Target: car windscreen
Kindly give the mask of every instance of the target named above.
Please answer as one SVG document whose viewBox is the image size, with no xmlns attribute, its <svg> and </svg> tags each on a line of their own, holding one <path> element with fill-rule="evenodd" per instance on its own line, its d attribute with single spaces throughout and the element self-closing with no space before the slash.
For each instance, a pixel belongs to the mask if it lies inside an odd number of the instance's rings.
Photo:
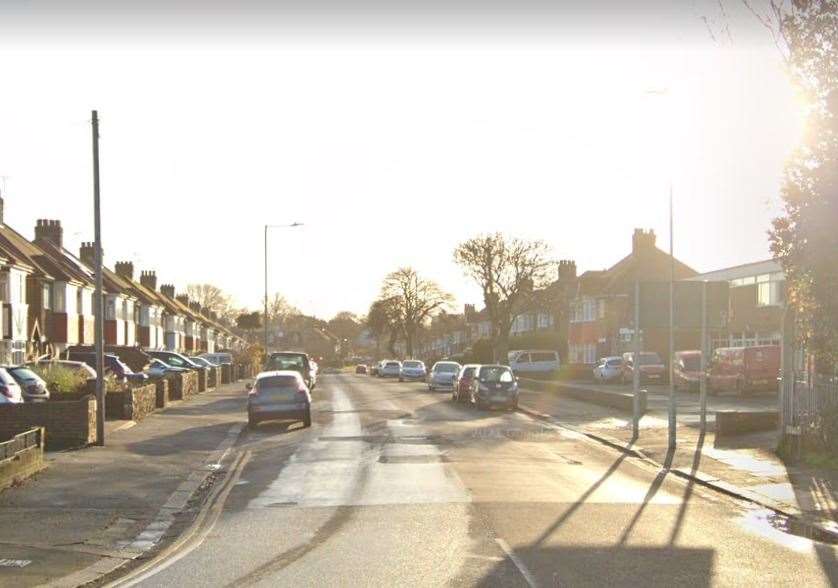
<svg viewBox="0 0 838 588">
<path fill-rule="evenodd" d="M 407 361 L 402 364 L 403 367 L 408 368 L 418 368 L 422 367 L 422 363 L 418 361 Z"/>
<path fill-rule="evenodd" d="M 555 353 L 549 352 L 534 352 L 530 354 L 530 362 L 552 362 L 557 360 Z"/>
<path fill-rule="evenodd" d="M 475 368 L 473 367 L 467 367 L 465 368 L 464 368 L 462 373 L 462 377 L 466 378 L 470 378 L 474 376 Z"/>
<path fill-rule="evenodd" d="M 659 365 L 662 363 L 660 358 L 657 353 L 641 353 L 639 357 L 640 359 L 640 365 Z"/>
<path fill-rule="evenodd" d="M 456 364 L 437 364 L 434 369 L 436 372 L 443 373 L 453 373 L 459 371 L 459 366 Z"/>
<path fill-rule="evenodd" d="M 611 359 L 613 360 L 608 360 L 606 364 L 609 367 L 618 367 L 621 365 L 622 361 L 621 359 Z"/>
<path fill-rule="evenodd" d="M 513 381 L 514 377 L 511 370 L 509 368 L 500 366 L 485 366 L 480 368 L 479 379 L 482 381 L 493 383 L 509 383 Z"/>
<path fill-rule="evenodd" d="M 390 368 L 397 368 L 401 365 L 397 362 L 388 362 L 385 366 L 385 367 Z"/>
</svg>

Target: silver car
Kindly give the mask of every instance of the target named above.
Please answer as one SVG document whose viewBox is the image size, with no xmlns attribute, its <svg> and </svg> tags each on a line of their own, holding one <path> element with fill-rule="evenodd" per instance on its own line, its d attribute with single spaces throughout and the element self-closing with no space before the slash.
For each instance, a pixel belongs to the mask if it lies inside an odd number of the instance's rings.
<svg viewBox="0 0 838 588">
<path fill-rule="evenodd" d="M 402 362 L 400 375 L 399 376 L 399 381 L 412 380 L 425 380 L 427 373 L 425 365 L 422 361 L 416 360 L 406 360 Z"/>
<path fill-rule="evenodd" d="M 380 377 L 384 378 L 391 377 L 396 378 L 400 377 L 402 363 L 398 361 L 390 360 L 392 361 L 386 361 L 380 369 L 379 373 Z"/>
<path fill-rule="evenodd" d="M 434 391 L 438 389 L 443 390 L 453 390 L 457 376 L 461 368 L 460 363 L 449 361 L 442 361 L 435 363 L 428 378 L 428 387 L 430 391 Z"/>
<path fill-rule="evenodd" d="M 21 389 L 24 401 L 28 402 L 45 401 L 50 399 L 50 393 L 47 387 L 47 383 L 37 374 L 29 368 L 24 366 L 2 366 L 12 377 L 17 382 Z"/>
<path fill-rule="evenodd" d="M 24 402 L 24 400 L 21 388 L 15 379 L 4 369 L 0 369 L 0 404 L 19 404 Z"/>
</svg>

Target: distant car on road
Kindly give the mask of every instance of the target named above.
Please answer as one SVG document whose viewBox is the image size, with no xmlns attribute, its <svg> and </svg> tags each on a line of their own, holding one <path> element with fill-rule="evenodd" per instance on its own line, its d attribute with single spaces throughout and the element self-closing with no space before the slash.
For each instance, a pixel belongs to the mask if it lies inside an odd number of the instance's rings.
<svg viewBox="0 0 838 588">
<path fill-rule="evenodd" d="M 655 352 L 639 352 L 639 370 L 641 383 L 663 383 L 666 379 L 666 367 L 659 355 Z M 623 354 L 623 360 L 621 380 L 625 384 L 633 382 L 634 361 L 633 363 L 633 352 L 628 352 Z"/>
<path fill-rule="evenodd" d="M 453 391 L 455 380 L 461 368 L 461 364 L 451 361 L 439 361 L 434 364 L 428 377 L 428 387 L 430 391 L 434 391 L 438 389 L 449 390 Z"/>
<path fill-rule="evenodd" d="M 355 372 L 357 374 L 367 374 L 368 370 L 367 366 L 363 364 L 356 365 Z"/>
<path fill-rule="evenodd" d="M 399 381 L 412 380 L 425 380 L 427 376 L 427 372 L 424 362 L 417 360 L 404 360 L 401 365 L 401 369 L 399 377 Z"/>
<path fill-rule="evenodd" d="M 688 390 L 698 389 L 700 385 L 702 352 L 699 350 L 687 350 L 685 351 L 679 351 L 674 354 L 673 367 L 673 379 L 676 390 Z"/>
<path fill-rule="evenodd" d="M 385 378 L 399 378 L 401 371 L 401 362 L 394 360 L 385 361 L 379 371 L 380 377 Z"/>
<path fill-rule="evenodd" d="M 301 420 L 306 428 L 311 426 L 311 406 L 312 402 L 310 392 L 304 381 L 301 373 L 296 370 L 280 370 L 259 373 L 253 384 L 247 383 L 248 397 L 247 407 L 248 411 L 248 423 L 250 427 L 256 427 L 259 423 L 267 420 L 288 419 Z"/>
<path fill-rule="evenodd" d="M 780 347 L 776 345 L 766 345 L 762 346 L 717 348 L 710 359 L 708 370 L 708 390 L 713 393 L 724 391 L 735 391 L 740 394 L 761 390 L 772 390 L 777 388 L 777 379 L 780 373 Z"/>
<path fill-rule="evenodd" d="M 467 364 L 462 366 L 456 377 L 452 394 L 452 400 L 459 402 L 463 402 L 470 399 L 470 391 L 473 380 L 480 366 L 479 364 Z"/>
<path fill-rule="evenodd" d="M 469 399 L 472 404 L 480 408 L 488 408 L 499 406 L 514 410 L 518 408 L 518 381 L 510 367 L 502 365 L 481 365 L 477 370 L 470 387 Z"/>
<path fill-rule="evenodd" d="M 555 351 L 547 350 L 526 350 L 510 352 L 509 357 L 509 366 L 515 374 L 524 375 L 530 374 L 547 375 L 557 372 L 560 368 L 559 354 Z"/>
<path fill-rule="evenodd" d="M 28 367 L 24 366 L 2 366 L 20 386 L 24 401 L 29 402 L 36 402 L 49 400 L 50 394 L 45 381 Z"/>
<path fill-rule="evenodd" d="M 0 404 L 19 404 L 24 402 L 24 399 L 21 387 L 13 377 L 4 369 L 0 369 Z"/>
<path fill-rule="evenodd" d="M 306 353 L 294 351 L 284 351 L 271 353 L 267 363 L 267 371 L 278 371 L 293 370 L 299 372 L 302 376 L 305 383 L 309 390 L 314 390 L 316 385 L 317 373 L 316 366 Z"/>
<path fill-rule="evenodd" d="M 595 381 L 602 383 L 607 383 L 619 381 L 622 377 L 623 365 L 623 358 L 619 356 L 602 357 L 593 369 L 593 377 Z"/>
</svg>

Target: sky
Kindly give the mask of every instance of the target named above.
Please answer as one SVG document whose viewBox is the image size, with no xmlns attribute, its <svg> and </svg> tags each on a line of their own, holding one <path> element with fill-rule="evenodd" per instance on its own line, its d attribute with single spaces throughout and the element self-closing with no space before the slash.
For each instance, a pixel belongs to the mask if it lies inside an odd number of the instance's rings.
<svg viewBox="0 0 838 588">
<path fill-rule="evenodd" d="M 239 305 L 258 309 L 263 295 L 264 225 L 304 224 L 268 231 L 269 288 L 305 312 L 327 318 L 342 310 L 363 313 L 378 293 L 384 275 L 408 264 L 456 296 L 456 305 L 481 302 L 479 291 L 453 262 L 453 250 L 460 241 L 490 230 L 549 242 L 555 259 L 574 259 L 580 271 L 607 268 L 629 252 L 634 227 L 655 229 L 660 247 L 669 247 L 668 197 L 673 192 L 676 256 L 699 272 L 769 258 L 766 230 L 779 211 L 783 165 L 801 135 L 802 120 L 777 47 L 738 2 L 723 3 L 727 21 L 714 1 L 634 3 L 573 3 L 501 0 L 296 2 L 76 1 L 1 0 L 0 9 L 0 172 L 6 222 L 31 238 L 37 218 L 61 219 L 69 250 L 93 238 L 90 111 L 97 108 L 101 123 L 102 230 L 106 264 L 129 260 L 183 291 L 189 283 L 211 282 L 231 294 Z M 730 38 L 707 26 L 702 17 L 730 24 Z"/>
</svg>

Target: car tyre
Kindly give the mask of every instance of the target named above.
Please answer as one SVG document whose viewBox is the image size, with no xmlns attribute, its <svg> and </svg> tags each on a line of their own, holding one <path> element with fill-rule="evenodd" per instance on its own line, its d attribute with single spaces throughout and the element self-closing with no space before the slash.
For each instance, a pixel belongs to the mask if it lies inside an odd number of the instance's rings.
<svg viewBox="0 0 838 588">
<path fill-rule="evenodd" d="M 257 428 L 259 423 L 258 419 L 257 419 L 253 417 L 249 417 L 248 420 L 248 428 L 252 430 L 253 430 Z"/>
<path fill-rule="evenodd" d="M 306 413 L 303 420 L 303 426 L 306 428 L 311 427 L 312 422 L 311 417 L 311 413 L 310 408 Z"/>
<path fill-rule="evenodd" d="M 429 385 L 428 387 L 429 391 L 433 392 L 434 390 L 435 392 L 435 387 L 433 385 Z"/>
<path fill-rule="evenodd" d="M 404 382 L 404 379 L 401 377 L 399 377 L 399 382 Z"/>
</svg>

